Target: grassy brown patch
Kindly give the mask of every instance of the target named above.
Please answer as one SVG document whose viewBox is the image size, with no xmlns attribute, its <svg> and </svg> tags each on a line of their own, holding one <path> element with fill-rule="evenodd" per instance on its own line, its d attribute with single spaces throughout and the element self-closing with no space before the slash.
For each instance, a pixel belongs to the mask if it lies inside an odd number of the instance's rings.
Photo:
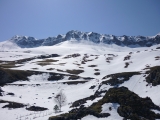
<svg viewBox="0 0 160 120">
<path fill-rule="evenodd" d="M 23 65 L 18 65 L 17 67 L 15 62 L 8 62 L 4 64 L 0 64 L 0 67 L 3 68 L 10 68 L 19 67 Z"/>
<path fill-rule="evenodd" d="M 39 68 L 33 68 L 31 69 L 37 70 Z"/>
<path fill-rule="evenodd" d="M 60 60 L 48 59 L 46 59 L 42 61 L 37 61 L 40 62 L 56 62 Z"/>
<path fill-rule="evenodd" d="M 56 70 L 59 72 L 65 72 L 65 71 L 58 69 Z"/>
<path fill-rule="evenodd" d="M 45 69 L 48 70 L 54 70 L 54 68 L 47 68 L 49 69 Z"/>
<path fill-rule="evenodd" d="M 0 68 L 0 75 L 1 77 L 0 84 L 2 84 L 2 85 L 6 83 L 10 83 L 18 80 L 28 80 L 28 76 L 30 76 L 34 73 L 33 72 L 21 70 L 13 70 Z"/>
<path fill-rule="evenodd" d="M 41 66 L 51 65 L 51 63 L 47 62 L 38 62 L 40 63 L 36 63 Z"/>
<path fill-rule="evenodd" d="M 83 69 L 85 67 L 78 67 Z"/>
<path fill-rule="evenodd" d="M 38 61 L 38 63 L 37 64 L 41 66 L 51 65 L 53 63 L 51 62 L 56 62 L 60 60 L 47 59 L 46 59 L 42 61 Z"/>
<path fill-rule="evenodd" d="M 60 64 L 56 64 L 59 65 L 63 66 L 67 63 L 58 63 Z"/>
</svg>

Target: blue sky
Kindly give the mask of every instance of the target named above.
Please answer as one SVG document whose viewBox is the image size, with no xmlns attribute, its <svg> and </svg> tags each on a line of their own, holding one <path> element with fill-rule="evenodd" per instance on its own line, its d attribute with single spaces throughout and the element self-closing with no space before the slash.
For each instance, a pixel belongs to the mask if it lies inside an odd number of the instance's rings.
<svg viewBox="0 0 160 120">
<path fill-rule="evenodd" d="M 38 38 L 46 38 L 50 36 L 56 36 L 59 34 L 64 34 L 71 30 L 77 30 L 87 32 L 91 31 L 104 34 L 111 34 L 119 36 L 124 35 L 128 35 L 135 36 L 137 35 L 152 36 L 160 32 L 160 0 L 0 0 L 0 42 L 9 39 L 15 35 L 19 35 L 32 36 Z"/>
</svg>

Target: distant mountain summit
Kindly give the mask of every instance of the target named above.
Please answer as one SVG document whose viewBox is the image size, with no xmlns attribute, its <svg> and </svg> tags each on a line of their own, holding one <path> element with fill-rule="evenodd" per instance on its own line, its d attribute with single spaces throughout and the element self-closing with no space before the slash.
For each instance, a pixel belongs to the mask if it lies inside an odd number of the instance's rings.
<svg viewBox="0 0 160 120">
<path fill-rule="evenodd" d="M 55 37 L 49 37 L 45 39 L 37 39 L 33 37 L 21 36 L 16 36 L 12 37 L 9 41 L 15 44 L 21 48 L 32 48 L 42 46 L 50 46 L 55 45 L 62 42 L 71 40 L 75 40 L 79 41 L 84 40 L 93 42 L 99 44 L 99 43 L 110 44 L 115 44 L 120 46 L 137 47 L 149 47 L 156 44 L 160 44 L 160 33 L 152 37 L 138 36 L 125 36 L 127 35 L 119 36 L 111 35 L 95 33 L 96 32 L 84 32 L 72 30 L 72 31 L 67 32 L 65 35 L 59 35 Z"/>
</svg>

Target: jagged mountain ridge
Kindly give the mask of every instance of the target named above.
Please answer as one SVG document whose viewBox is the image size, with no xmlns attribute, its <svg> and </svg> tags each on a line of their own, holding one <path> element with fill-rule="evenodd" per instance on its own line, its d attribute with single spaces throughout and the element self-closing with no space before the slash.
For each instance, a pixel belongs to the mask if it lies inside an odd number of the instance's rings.
<svg viewBox="0 0 160 120">
<path fill-rule="evenodd" d="M 50 46 L 55 45 L 62 42 L 69 40 L 75 40 L 79 41 L 83 40 L 90 41 L 96 43 L 113 44 L 119 45 L 120 46 L 137 47 L 149 47 L 156 44 L 160 44 L 160 34 L 158 34 L 152 37 L 138 36 L 125 36 L 127 35 L 119 36 L 111 35 L 101 34 L 93 32 L 85 32 L 75 31 L 73 30 L 68 32 L 64 35 L 59 35 L 55 37 L 49 37 L 45 39 L 37 39 L 33 37 L 21 36 L 16 36 L 12 37 L 9 41 L 16 44 L 17 45 L 21 48 L 32 48 L 42 46 Z"/>
</svg>

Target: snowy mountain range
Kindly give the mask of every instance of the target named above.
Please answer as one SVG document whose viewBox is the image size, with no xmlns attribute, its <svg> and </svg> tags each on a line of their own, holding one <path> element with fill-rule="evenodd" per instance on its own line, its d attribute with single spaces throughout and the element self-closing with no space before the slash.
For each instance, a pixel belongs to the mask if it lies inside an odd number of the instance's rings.
<svg viewBox="0 0 160 120">
<path fill-rule="evenodd" d="M 15 36 L 11 39 L 0 43 L 0 116 L 0 120 L 72 120 L 70 119 L 79 120 L 77 119 L 86 120 L 144 120 L 160 120 L 160 97 L 159 93 L 160 89 L 160 33 L 152 37 L 134 36 L 122 36 L 106 35 L 90 32 L 69 31 L 66 35 L 59 35 L 56 37 L 50 37 L 46 39 L 42 39 L 38 40 L 32 37 L 20 36 Z M 57 95 L 62 90 L 67 99 L 66 103 L 59 112 L 55 112 L 53 108 L 57 104 L 54 100 Z"/>
<path fill-rule="evenodd" d="M 81 40 L 89 41 L 100 44 L 100 43 L 109 44 L 115 44 L 120 46 L 137 47 L 149 47 L 153 45 L 160 44 L 160 34 L 158 34 L 152 37 L 138 36 L 125 36 L 127 35 L 119 36 L 102 34 L 91 32 L 85 32 L 75 31 L 73 30 L 68 32 L 64 35 L 59 35 L 55 37 L 49 37 L 45 39 L 37 39 L 33 37 L 21 36 L 16 35 L 6 42 L 0 45 L 5 49 L 6 44 L 9 44 L 8 42 L 12 42 L 10 44 L 14 44 L 21 48 L 32 48 L 42 46 L 50 46 L 55 45 L 68 40 L 72 40 L 83 41 Z"/>
</svg>

